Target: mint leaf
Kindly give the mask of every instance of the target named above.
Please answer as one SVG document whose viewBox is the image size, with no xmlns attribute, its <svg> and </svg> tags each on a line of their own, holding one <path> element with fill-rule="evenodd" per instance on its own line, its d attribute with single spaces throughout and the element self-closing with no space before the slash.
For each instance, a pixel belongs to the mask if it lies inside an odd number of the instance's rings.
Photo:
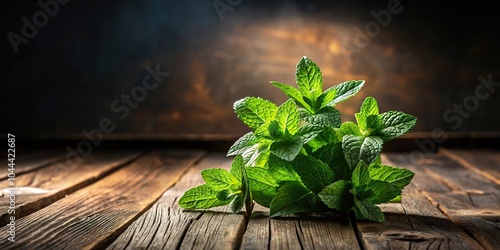
<svg viewBox="0 0 500 250">
<path fill-rule="evenodd" d="M 356 113 L 355 115 L 356 121 L 360 129 L 366 129 L 366 123 L 367 115 L 362 113 Z"/>
<path fill-rule="evenodd" d="M 360 113 L 367 115 L 365 116 L 372 115 L 378 115 L 379 113 L 379 108 L 376 99 L 372 97 L 367 97 L 362 104 L 361 108 L 360 109 Z"/>
<path fill-rule="evenodd" d="M 341 124 L 341 119 L 339 111 L 333 107 L 326 107 L 321 109 L 318 113 L 304 117 L 303 119 L 307 122 L 314 125 L 324 126 L 328 126 L 332 127 L 339 128 Z"/>
<path fill-rule="evenodd" d="M 380 115 L 381 120 L 381 124 L 379 129 L 372 134 L 376 135 L 382 138 L 384 142 L 391 140 L 402 135 L 412 129 L 416 124 L 416 117 L 397 111 L 390 111 Z"/>
<path fill-rule="evenodd" d="M 325 91 L 326 95 L 330 95 L 327 93 L 334 90 L 335 94 L 332 100 L 328 102 L 328 106 L 334 105 L 343 101 L 351 97 L 357 93 L 362 87 L 363 86 L 365 81 L 363 80 L 354 80 L 350 81 L 347 81 L 334 86 L 330 88 Z"/>
<path fill-rule="evenodd" d="M 309 125 L 305 125 L 299 128 L 297 133 L 295 134 L 298 136 L 302 139 L 303 143 L 306 143 L 310 141 L 323 131 L 323 128 L 318 126 L 307 124 Z"/>
<path fill-rule="evenodd" d="M 271 155 L 270 146 L 265 149 L 266 150 L 261 151 L 257 154 L 258 153 L 253 154 L 257 156 L 254 161 L 250 161 L 244 166 L 266 167 L 265 166 L 267 163 L 269 156 Z"/>
<path fill-rule="evenodd" d="M 416 118 L 401 112 L 391 111 L 381 114 L 376 100 L 372 97 L 367 97 L 362 103 L 359 113 L 355 114 L 357 124 L 350 122 L 341 123 L 341 115 L 334 106 L 356 94 L 364 84 L 363 80 L 347 81 L 323 91 L 323 81 L 320 69 L 311 59 L 303 56 L 297 65 L 296 72 L 297 88 L 278 82 L 270 82 L 284 92 L 290 99 L 278 106 L 267 100 L 256 97 L 247 97 L 236 102 L 233 107 L 237 115 L 252 131 L 239 138 L 230 148 L 227 155 L 235 155 L 230 171 L 215 168 L 202 171 L 202 176 L 206 184 L 188 190 L 179 201 L 179 205 L 188 209 L 201 209 L 228 204 L 232 212 L 239 212 L 244 206 L 248 215 L 252 212 L 253 201 L 270 208 L 270 217 L 302 212 L 322 212 L 334 210 L 355 212 L 357 218 L 383 222 L 384 216 L 375 204 L 401 199 L 402 190 L 411 180 L 414 174 L 408 170 L 382 165 L 380 155 L 383 143 L 405 133 L 415 126 Z"/>
<path fill-rule="evenodd" d="M 233 200 L 230 202 L 229 206 L 231 210 L 233 213 L 237 213 L 241 211 L 241 210 L 244 205 L 244 199 L 242 195 L 236 195 Z"/>
<path fill-rule="evenodd" d="M 295 102 L 291 99 L 290 99 L 284 103 L 278 108 L 276 116 L 276 120 L 282 129 L 282 131 L 287 131 L 291 134 L 295 134 L 297 132 L 299 119 L 298 112 Z"/>
<path fill-rule="evenodd" d="M 246 169 L 251 193 L 254 200 L 262 206 L 269 207 L 272 200 L 276 194 L 279 186 L 277 182 L 271 176 L 266 169 L 258 167 L 250 167 Z"/>
<path fill-rule="evenodd" d="M 369 167 L 373 167 L 381 165 L 381 157 L 379 154 L 374 161 L 369 165 Z"/>
<path fill-rule="evenodd" d="M 261 98 L 255 97 L 246 97 L 234 103 L 233 107 L 239 119 L 243 121 L 249 127 L 254 130 L 261 126 L 263 124 L 269 122 L 274 119 L 278 108 L 275 104 L 267 100 Z"/>
<path fill-rule="evenodd" d="M 315 102 L 316 99 L 321 95 L 323 86 L 322 74 L 319 68 L 311 59 L 303 56 L 297 65 L 296 70 L 296 82 L 298 86 L 299 90 L 303 97 L 307 97 L 310 101 Z"/>
<path fill-rule="evenodd" d="M 217 200 L 218 198 L 221 201 L 225 201 L 230 202 L 234 197 L 236 195 L 228 190 L 221 190 L 216 193 Z"/>
<path fill-rule="evenodd" d="M 369 202 L 361 200 L 354 198 L 356 218 L 360 219 L 364 219 L 381 223 L 384 222 L 384 215 L 379 207 L 378 207 L 374 205 Z"/>
<path fill-rule="evenodd" d="M 236 154 L 241 154 L 251 146 L 259 141 L 252 132 L 249 132 L 238 139 L 230 148 L 227 154 L 227 156 L 238 155 Z"/>
<path fill-rule="evenodd" d="M 180 199 L 178 204 L 184 209 L 207 209 L 213 207 L 225 205 L 229 204 L 229 201 L 222 201 L 217 198 L 217 192 L 213 190 L 206 184 L 189 189 Z"/>
<path fill-rule="evenodd" d="M 292 161 L 298 154 L 302 148 L 303 142 L 301 138 L 297 136 L 295 136 L 291 138 L 286 140 L 273 142 L 270 149 L 272 153 L 283 159 L 288 161 Z"/>
<path fill-rule="evenodd" d="M 409 184 L 415 174 L 411 171 L 406 169 L 400 168 L 384 165 L 380 165 L 378 166 L 373 166 L 369 167 L 370 177 L 373 180 L 378 180 L 387 182 L 393 184 L 402 189 Z"/>
<path fill-rule="evenodd" d="M 333 182 L 333 173 L 330 169 L 327 164 L 310 156 L 298 155 L 292 163 L 293 168 L 298 175 L 299 175 L 302 182 L 307 188 L 315 193 L 319 193 L 325 187 Z"/>
<path fill-rule="evenodd" d="M 269 149 L 272 142 L 271 140 L 260 139 L 258 143 L 256 143 L 247 149 L 243 152 L 241 154 L 243 157 L 246 166 L 263 166 L 267 161 L 270 151 Z"/>
<path fill-rule="evenodd" d="M 277 194 L 271 202 L 270 207 L 270 216 L 271 218 L 283 215 L 291 214 L 299 212 L 306 212 L 310 211 L 315 208 L 311 206 L 313 195 L 313 193 L 298 182 L 288 182 L 281 186 L 278 190 Z"/>
<path fill-rule="evenodd" d="M 401 202 L 402 198 L 402 195 L 399 195 L 394 198 L 389 201 L 391 202 Z"/>
<path fill-rule="evenodd" d="M 310 155 L 316 159 L 320 160 L 328 165 L 332 160 L 333 158 L 333 150 L 334 144 L 328 144 L 319 148 L 310 154 Z"/>
<path fill-rule="evenodd" d="M 230 174 L 227 170 L 218 168 L 212 168 L 210 169 L 206 169 L 201 171 L 201 174 L 206 183 L 211 189 L 215 191 L 228 190 L 233 189 L 233 185 L 235 188 L 239 188 L 238 185 L 240 182 L 234 176 Z"/>
<path fill-rule="evenodd" d="M 399 195 L 401 195 L 401 189 L 397 186 L 388 182 L 377 180 L 370 180 L 366 188 L 367 188 L 373 191 L 373 196 L 367 198 L 367 201 L 371 202 L 373 204 L 378 204 L 390 201 L 391 200 Z"/>
<path fill-rule="evenodd" d="M 271 83 L 275 86 L 277 87 L 285 93 L 288 97 L 292 99 L 300 106 L 311 112 L 312 111 L 312 107 L 304 101 L 302 95 L 299 90 L 289 85 L 278 82 L 272 81 Z"/>
<path fill-rule="evenodd" d="M 232 163 L 230 170 L 230 174 L 236 178 L 237 180 L 241 182 L 242 180 L 244 165 L 244 161 L 242 156 L 240 155 L 239 155 L 235 157 Z"/>
<path fill-rule="evenodd" d="M 362 130 L 366 130 L 369 128 L 375 128 L 372 126 L 377 126 L 380 122 L 380 118 L 378 118 L 379 110 L 378 104 L 377 104 L 376 100 L 372 97 L 367 97 L 362 104 L 361 109 L 360 107 L 360 112 L 355 114 L 356 120 L 359 126 Z M 368 131 L 368 135 L 372 131 Z M 370 126 L 367 124 L 370 123 Z"/>
<path fill-rule="evenodd" d="M 364 129 L 367 130 L 367 135 L 370 135 L 372 131 L 377 130 L 378 130 L 381 125 L 381 118 L 377 115 L 370 115 L 366 117 L 365 125 Z"/>
<path fill-rule="evenodd" d="M 286 127 L 282 127 L 277 121 L 271 121 L 267 129 L 269 133 L 270 138 L 274 139 L 285 138 L 288 136 L 288 131 L 286 131 Z M 296 131 L 296 128 L 295 129 Z"/>
<path fill-rule="evenodd" d="M 326 90 L 319 96 L 317 100 L 320 105 L 320 107 L 326 107 L 332 104 L 329 104 L 334 100 L 337 94 L 336 91 L 336 89 L 332 87 Z"/>
<path fill-rule="evenodd" d="M 355 123 L 351 122 L 345 122 L 341 124 L 340 128 L 340 132 L 342 136 L 349 134 L 354 135 L 362 135 L 359 128 Z"/>
<path fill-rule="evenodd" d="M 274 120 L 270 122 L 262 124 L 261 126 L 254 131 L 254 135 L 259 139 L 263 139 L 274 140 L 281 138 L 285 138 L 285 133 L 277 121 Z"/>
<path fill-rule="evenodd" d="M 368 167 L 365 162 L 361 161 L 360 161 L 355 168 L 352 173 L 352 182 L 355 188 L 356 187 L 360 187 L 367 184 L 369 180 L 369 172 Z"/>
<path fill-rule="evenodd" d="M 268 164 L 269 174 L 279 183 L 281 183 L 291 181 L 300 181 L 300 178 L 293 168 L 292 163 L 284 160 L 275 155 L 271 155 L 269 158 Z"/>
<path fill-rule="evenodd" d="M 353 205 L 353 196 L 349 191 L 352 187 L 351 182 L 343 180 L 338 181 L 333 183 L 324 188 L 318 195 L 325 205 L 332 209 L 335 209 L 341 211 L 348 211 Z"/>
<path fill-rule="evenodd" d="M 351 180 L 352 172 L 353 168 L 351 168 L 345 159 L 345 155 L 342 149 L 342 144 L 343 143 L 339 142 L 332 145 L 332 159 L 330 163 L 329 164 L 330 167 L 334 173 L 335 179 L 340 180 L 340 179 L 345 180 Z"/>
<path fill-rule="evenodd" d="M 352 167 L 356 166 L 359 161 L 362 160 L 368 164 L 374 161 L 377 156 L 379 155 L 382 150 L 382 146 L 383 142 L 381 138 L 373 136 L 366 137 L 348 134 L 343 136 L 342 144 L 343 150 L 345 154 L 345 158 L 349 165 Z"/>
<path fill-rule="evenodd" d="M 244 203 L 247 215 L 249 216 L 251 214 L 253 206 L 253 198 L 250 190 L 249 181 L 246 171 L 246 167 L 242 167 L 242 180 L 241 191 L 241 195 L 243 198 Z"/>
<path fill-rule="evenodd" d="M 322 131 L 312 140 L 306 144 L 311 147 L 311 152 L 313 152 L 322 147 L 329 144 L 340 142 L 342 139 L 338 128 L 328 127 L 322 127 Z"/>
</svg>

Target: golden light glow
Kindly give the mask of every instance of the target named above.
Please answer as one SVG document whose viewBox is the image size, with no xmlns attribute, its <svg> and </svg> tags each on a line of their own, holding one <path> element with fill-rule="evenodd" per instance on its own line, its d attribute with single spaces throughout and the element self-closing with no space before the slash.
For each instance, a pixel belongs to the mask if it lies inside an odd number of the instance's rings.
<svg viewBox="0 0 500 250">
<path fill-rule="evenodd" d="M 236 16 L 231 22 L 225 22 L 219 33 L 209 34 L 199 39 L 205 42 L 195 50 L 190 51 L 190 61 L 182 63 L 187 65 L 187 72 L 181 72 L 176 83 L 168 89 L 180 97 L 175 108 L 168 111 L 168 115 L 160 115 L 160 120 L 166 131 L 178 131 L 184 133 L 203 133 L 240 134 L 249 130 L 236 118 L 231 105 L 237 100 L 246 96 L 259 96 L 279 104 L 288 98 L 268 82 L 277 81 L 295 86 L 295 65 L 304 54 L 314 60 L 322 70 L 325 89 L 347 80 L 362 79 L 367 81 L 361 93 L 346 102 L 336 106 L 343 115 L 343 120 L 354 120 L 353 114 L 357 112 L 361 103 L 366 96 L 370 95 L 382 100 L 382 108 L 398 106 L 416 98 L 426 100 L 427 106 L 432 105 L 434 99 L 425 97 L 429 94 L 420 91 L 419 85 L 412 84 L 416 79 L 425 78 L 426 74 L 425 69 L 408 64 L 414 59 L 410 54 L 398 54 L 398 43 L 388 32 L 382 33 L 359 53 L 351 51 L 346 44 L 352 45 L 354 34 L 353 25 L 341 24 L 324 19 L 303 19 L 291 16 L 284 18 L 253 20 L 244 24 L 239 23 Z M 183 85 L 179 94 L 175 84 Z M 186 44 L 187 49 L 195 46 Z M 239 17 L 245 20 L 250 17 Z"/>
</svg>

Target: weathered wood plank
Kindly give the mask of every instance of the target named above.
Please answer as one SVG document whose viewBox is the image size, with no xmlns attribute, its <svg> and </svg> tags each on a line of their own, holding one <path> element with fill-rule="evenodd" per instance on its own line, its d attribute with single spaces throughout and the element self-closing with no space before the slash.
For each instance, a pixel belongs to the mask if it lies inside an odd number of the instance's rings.
<svg viewBox="0 0 500 250">
<path fill-rule="evenodd" d="M 472 151 L 470 150 L 444 149 L 440 149 L 439 153 L 443 154 L 448 157 L 456 161 L 466 168 L 472 171 L 489 179 L 494 182 L 498 185 L 500 185 L 500 152 L 496 151 L 480 150 L 482 151 L 476 150 Z"/>
<path fill-rule="evenodd" d="M 456 225 L 427 199 L 423 193 L 418 190 L 414 183 L 410 183 L 405 193 L 407 196 L 402 201 L 402 205 L 414 230 L 425 236 L 430 233 L 430 237 L 424 237 L 428 244 L 422 242 L 412 243 L 412 247 L 417 248 L 422 248 L 425 246 L 426 248 L 449 249 L 481 249 L 481 247 L 477 241 L 472 238 L 464 231 L 460 227 Z"/>
<path fill-rule="evenodd" d="M 238 245 L 246 223 L 243 214 L 233 214 L 227 213 L 225 208 L 215 208 L 205 212 L 201 211 L 184 211 L 178 206 L 177 201 L 183 194 L 188 189 L 203 183 L 200 173 L 201 170 L 215 167 L 229 169 L 232 158 L 227 158 L 221 154 L 213 154 L 208 156 L 191 168 L 173 187 L 166 191 L 160 199 L 146 212 L 129 226 L 107 249 L 172 249 L 181 248 L 186 249 L 190 248 L 199 249 L 209 248 L 218 249 L 223 249 L 234 248 Z"/>
<path fill-rule="evenodd" d="M 15 172 L 16 176 L 20 175 L 27 172 L 50 165 L 52 163 L 63 160 L 66 156 L 64 152 L 55 150 L 39 150 L 34 152 L 22 153 L 17 153 L 15 159 Z M 0 177 L 0 181 L 8 178 L 6 170 Z M 0 160 L 1 166 L 7 166 L 7 158 Z"/>
<path fill-rule="evenodd" d="M 381 204 L 380 206 L 386 217 L 386 221 L 381 224 L 372 222 L 362 221 L 357 221 L 357 227 L 365 249 L 474 249 L 482 249 L 479 244 L 451 221 L 446 216 L 430 203 L 412 181 L 405 189 L 403 193 L 403 198 L 401 203 L 393 203 Z M 382 158 L 385 164 L 392 165 L 400 165 L 399 162 L 391 163 L 384 154 Z M 395 158 L 408 156 L 399 154 Z"/>
<path fill-rule="evenodd" d="M 373 222 L 363 221 L 356 221 L 356 227 L 361 241 L 365 249 L 411 249 L 411 239 L 416 235 L 412 228 L 401 204 L 382 204 L 380 207 L 384 213 L 385 217 L 385 222 L 381 224 Z"/>
<path fill-rule="evenodd" d="M 242 240 L 241 249 L 270 249 L 270 236 L 271 226 L 268 209 L 258 204 L 254 204 L 253 210 L 248 222 L 246 230 Z"/>
<path fill-rule="evenodd" d="M 293 250 L 297 249 L 298 250 L 302 249 L 300 239 L 298 235 L 297 229 L 299 226 L 297 221 L 294 220 L 272 219 L 269 220 L 270 226 L 270 234 L 269 243 L 270 249 L 289 249 Z"/>
<path fill-rule="evenodd" d="M 359 221 L 357 224 L 366 249 L 392 248 L 403 249 L 482 249 L 479 244 L 445 216 L 424 197 L 412 183 L 404 191 L 404 197 L 401 203 L 382 204 L 381 208 L 386 217 L 386 222 L 381 224 L 363 221 Z M 366 231 L 370 233 L 365 241 Z M 366 225 L 371 226 L 366 230 Z"/>
<path fill-rule="evenodd" d="M 303 249 L 360 249 L 359 243 L 358 243 L 355 232 L 348 216 L 344 214 L 337 216 L 327 215 L 319 217 L 312 217 L 298 220 L 299 229 L 298 233 Z"/>
<path fill-rule="evenodd" d="M 38 170 L 29 172 L 15 178 L 16 201 L 16 218 L 21 218 L 49 205 L 54 202 L 75 191 L 94 182 L 103 176 L 115 170 L 121 166 L 128 163 L 137 157 L 141 151 L 120 151 L 118 152 L 96 152 L 87 157 L 83 158 L 79 164 L 72 164 L 68 165 L 64 162 L 58 162 Z M 7 194 L 11 188 L 5 188 L 1 194 L 4 198 L 0 200 L 0 226 L 4 226 L 10 221 L 8 212 L 10 199 Z M 9 180 L 0 181 L 0 186 L 5 187 L 9 187 Z"/>
<path fill-rule="evenodd" d="M 189 228 L 180 246 L 180 249 L 235 249 L 240 245 L 242 236 L 245 230 L 246 223 L 244 215 L 243 213 L 236 214 L 228 212 L 221 212 L 209 211 L 202 214 L 202 215 L 199 219 L 194 221 Z"/>
<path fill-rule="evenodd" d="M 359 245 L 353 228 L 347 214 L 334 215 L 296 216 L 285 217 L 277 219 L 270 219 L 268 209 L 262 206 L 256 205 L 248 224 L 247 229 L 243 237 L 241 249 L 359 249 Z"/>
<path fill-rule="evenodd" d="M 428 200 L 429 200 L 456 224 L 464 230 L 486 249 L 495 249 L 500 243 L 500 238 L 494 235 L 500 235 L 500 215 L 499 188 L 496 184 L 473 172 L 466 169 L 458 164 L 454 161 L 440 154 L 436 154 L 427 156 L 418 162 L 411 163 L 408 157 L 401 157 L 401 155 L 389 155 L 389 158 L 399 166 L 408 168 L 415 172 L 414 184 L 420 189 Z"/>
<path fill-rule="evenodd" d="M 16 243 L 5 241 L 0 242 L 0 249 L 101 249 L 109 244 L 136 218 L 159 198 L 163 192 L 176 182 L 180 177 L 202 154 L 201 152 L 161 151 L 156 151 L 142 157 L 126 166 L 121 168 L 88 187 L 83 188 L 48 206 L 16 221 Z M 7 231 L 7 227 L 2 227 L 0 230 Z"/>
</svg>

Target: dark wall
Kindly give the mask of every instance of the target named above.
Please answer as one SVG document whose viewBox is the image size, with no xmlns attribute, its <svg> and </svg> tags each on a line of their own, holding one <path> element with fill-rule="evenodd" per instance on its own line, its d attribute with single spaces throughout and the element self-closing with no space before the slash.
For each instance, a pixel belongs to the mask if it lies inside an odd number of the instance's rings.
<svg viewBox="0 0 500 250">
<path fill-rule="evenodd" d="M 100 121 L 110 122 L 114 133 L 141 134 L 240 134 L 248 130 L 236 118 L 232 110 L 232 102 L 249 95 L 264 97 L 276 102 L 284 102 L 285 96 L 269 84 L 270 79 L 293 84 L 295 63 L 304 55 L 311 57 L 322 69 L 326 87 L 351 79 L 366 79 L 366 85 L 358 96 L 338 106 L 347 121 L 352 119 L 364 97 L 371 95 L 378 99 L 382 110 L 402 110 L 418 117 L 420 122 L 414 131 L 429 131 L 440 128 L 450 131 L 499 131 L 500 115 L 500 86 L 478 87 L 482 84 L 478 77 L 500 82 L 499 39 L 500 20 L 493 5 L 482 3 L 435 3 L 428 1 L 400 1 L 398 14 L 392 14 L 385 28 L 378 24 L 379 30 L 372 28 L 373 36 L 363 40 L 356 31 L 356 26 L 366 33 L 365 27 L 377 19 L 369 13 L 387 10 L 388 1 L 275 1 L 271 2 L 244 0 L 232 7 L 228 1 L 147 1 L 108 1 L 69 1 L 53 13 L 34 35 L 18 44 L 17 54 L 10 41 L 14 33 L 22 37 L 23 17 L 32 20 L 42 8 L 36 1 L 12 1 L 2 4 L 2 55 L 0 97 L 1 117 L 0 131 L 36 135 L 74 134 L 100 127 Z M 156 88 L 140 92 L 143 79 L 158 67 L 161 72 L 157 77 L 162 80 Z M 121 97 L 135 91 L 147 95 L 129 104 Z M 214 4 L 223 9 L 222 2 L 232 10 L 223 13 L 221 21 Z"/>
</svg>

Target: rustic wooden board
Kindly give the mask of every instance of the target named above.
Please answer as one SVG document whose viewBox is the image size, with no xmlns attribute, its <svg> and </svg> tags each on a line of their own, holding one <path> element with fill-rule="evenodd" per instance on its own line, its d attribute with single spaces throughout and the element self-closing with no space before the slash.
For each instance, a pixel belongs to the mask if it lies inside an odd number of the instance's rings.
<svg viewBox="0 0 500 250">
<path fill-rule="evenodd" d="M 94 182 L 123 165 L 128 163 L 139 156 L 140 151 L 119 151 L 117 152 L 96 152 L 82 159 L 81 163 L 68 165 L 64 162 L 58 162 L 46 167 L 20 175 L 15 179 L 16 197 L 16 218 L 20 218 L 30 214 L 52 203 L 77 190 Z M 9 208 L 9 197 L 7 196 L 8 188 L 5 188 L 2 194 L 4 198 L 0 200 L 0 226 L 6 225 L 9 221 L 8 206 Z M 0 182 L 0 187 L 9 187 L 9 181 L 6 179 Z"/>
<path fill-rule="evenodd" d="M 425 195 L 418 190 L 415 184 L 411 183 L 403 194 L 407 195 L 402 201 L 402 205 L 413 229 L 420 235 L 424 235 L 424 239 L 428 242 L 426 242 L 415 239 L 418 243 L 412 242 L 412 247 L 417 248 L 423 248 L 462 249 L 480 249 L 481 247 L 477 241 L 469 236 L 468 234 L 455 224 L 426 198 Z M 425 237 L 430 233 L 431 237 Z"/>
<path fill-rule="evenodd" d="M 270 245 L 270 224 L 269 213 L 268 209 L 258 204 L 254 204 L 253 210 L 248 222 L 246 230 L 242 240 L 241 249 L 269 249 Z"/>
<path fill-rule="evenodd" d="M 500 243 L 500 223 L 500 215 L 499 188 L 496 184 L 480 175 L 466 169 L 444 155 L 437 154 L 427 156 L 423 159 L 410 164 L 409 158 L 398 155 L 389 155 L 389 159 L 394 162 L 399 166 L 408 168 L 416 173 L 414 180 L 415 184 L 432 203 L 437 207 L 457 225 L 463 229 L 477 241 L 482 246 L 487 249 L 495 249 Z"/>
<path fill-rule="evenodd" d="M 244 214 L 240 213 L 236 214 L 226 211 L 220 212 L 210 211 L 202 214 L 201 217 L 193 222 L 187 231 L 180 246 L 180 249 L 235 249 L 240 245 L 243 234 L 245 230 L 246 222 Z"/>
<path fill-rule="evenodd" d="M 440 149 L 439 153 L 443 154 L 452 159 L 456 161 L 469 170 L 474 172 L 487 178 L 494 182 L 498 185 L 500 185 L 500 152 L 496 151 L 480 150 L 482 151 L 477 150 L 471 151 L 473 150 Z"/>
<path fill-rule="evenodd" d="M 247 229 L 242 239 L 241 249 L 347 249 L 359 249 L 359 245 L 353 227 L 347 214 L 341 215 L 294 216 L 275 219 L 270 219 L 268 209 L 259 205 L 256 205 L 248 223 Z"/>
<path fill-rule="evenodd" d="M 431 204 L 412 182 L 405 189 L 403 193 L 403 198 L 401 203 L 391 203 L 381 204 L 380 206 L 385 215 L 386 220 L 382 224 L 373 222 L 363 221 L 357 221 L 356 224 L 364 248 L 369 249 L 481 249 L 481 246 L 473 239 L 446 217 L 441 211 Z M 386 156 L 382 154 L 382 159 L 385 164 L 392 165 L 399 165 L 390 162 Z M 406 155 L 397 155 L 400 156 L 406 157 Z"/>
<path fill-rule="evenodd" d="M 145 213 L 135 221 L 107 249 L 174 249 L 178 248 L 187 249 L 227 249 L 236 248 L 239 244 L 246 224 L 245 219 L 243 214 L 234 214 L 226 212 L 226 208 L 215 208 L 208 211 L 184 211 L 178 206 L 177 202 L 186 190 L 203 183 L 200 173 L 201 170 L 215 167 L 229 169 L 231 164 L 232 158 L 227 158 L 221 154 L 213 154 L 208 156 L 190 169 L 171 189 L 167 190 L 159 200 Z"/>
<path fill-rule="evenodd" d="M 196 185 L 201 184 L 202 180 L 199 171 L 210 166 L 205 164 L 196 164 L 188 170 L 174 186 L 166 191 L 158 201 L 148 210 L 130 225 L 107 249 L 175 249 L 180 243 L 190 224 L 201 216 L 202 212 L 184 212 L 177 204 L 179 197 L 190 187 Z M 203 162 L 208 162 L 204 159 Z"/>
<path fill-rule="evenodd" d="M 47 166 L 58 161 L 63 161 L 66 155 L 63 151 L 51 150 L 36 150 L 38 151 L 23 153 L 16 153 L 15 162 L 15 171 L 16 177 L 24 173 Z M 0 160 L 1 166 L 6 166 L 7 169 L 7 158 Z M 7 179 L 7 171 L 3 172 L 1 176 L 0 175 L 0 180 Z"/>
<path fill-rule="evenodd" d="M 411 240 L 415 234 L 401 204 L 382 204 L 380 207 L 384 213 L 385 217 L 385 222 L 381 224 L 375 222 L 363 221 L 356 221 L 356 228 L 364 249 L 410 249 L 412 244 Z"/>
<path fill-rule="evenodd" d="M 60 200 L 46 207 L 16 221 L 16 243 L 5 241 L 0 242 L 0 249 L 82 249 L 103 248 L 109 244 L 135 219 L 155 202 L 165 190 L 175 183 L 186 170 L 197 160 L 201 157 L 202 152 L 156 151 L 142 157 L 126 166 L 121 168 L 95 183 L 79 190 Z M 0 230 L 7 231 L 7 227 L 2 227 Z"/>
<path fill-rule="evenodd" d="M 352 224 L 347 215 L 334 216 L 330 215 L 326 215 L 324 216 L 301 219 L 298 221 L 299 229 L 298 233 L 303 249 L 346 249 L 344 248 L 353 249 L 360 249 Z"/>
</svg>

